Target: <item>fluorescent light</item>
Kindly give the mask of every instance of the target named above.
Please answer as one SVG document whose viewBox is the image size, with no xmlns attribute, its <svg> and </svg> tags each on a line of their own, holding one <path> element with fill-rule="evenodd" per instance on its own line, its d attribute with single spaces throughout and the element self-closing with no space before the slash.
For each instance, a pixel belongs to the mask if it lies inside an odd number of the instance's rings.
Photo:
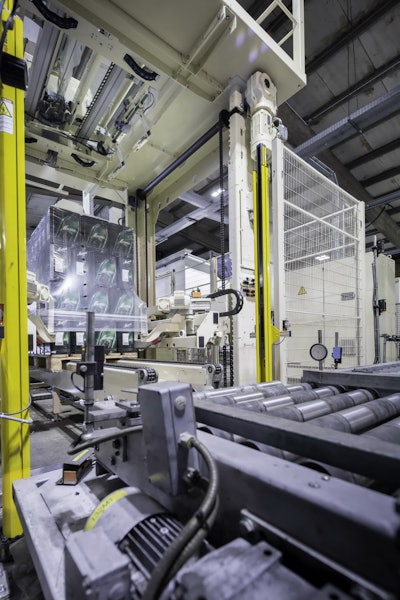
<svg viewBox="0 0 400 600">
<path fill-rule="evenodd" d="M 314 257 L 317 259 L 315 260 L 322 261 L 329 260 L 330 258 L 330 256 L 325 254 L 322 255 Z"/>
<path fill-rule="evenodd" d="M 218 197 L 219 195 L 220 197 L 221 192 L 225 190 L 221 190 L 221 188 L 218 188 L 218 189 L 212 192 L 211 195 L 214 198 Z"/>
</svg>

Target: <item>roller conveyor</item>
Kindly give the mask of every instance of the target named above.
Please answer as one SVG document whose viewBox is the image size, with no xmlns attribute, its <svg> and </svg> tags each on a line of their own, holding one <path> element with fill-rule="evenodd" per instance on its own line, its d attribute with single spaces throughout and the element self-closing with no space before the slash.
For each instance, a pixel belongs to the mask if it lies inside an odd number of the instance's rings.
<svg viewBox="0 0 400 600">
<path fill-rule="evenodd" d="M 199 391 L 194 393 L 194 398 L 197 400 L 213 400 L 216 398 L 223 396 L 244 395 L 256 392 L 262 393 L 263 397 L 267 397 L 283 395 L 288 393 L 288 389 L 279 381 L 273 381 L 271 382 L 226 388 L 221 388 L 204 391 Z M 300 384 L 303 389 L 311 389 L 311 384 Z M 299 391 L 297 385 L 295 391 Z"/>
<path fill-rule="evenodd" d="M 372 423 L 376 424 L 377 419 L 384 420 L 390 418 L 387 414 L 392 413 L 400 414 L 400 394 L 393 394 L 393 395 L 375 400 L 367 404 L 363 405 L 315 420 L 310 423 L 341 431 L 355 433 L 359 432 L 367 427 L 371 427 Z M 317 461 L 304 458 L 295 458 L 296 462 L 313 469 L 360 485 L 367 486 L 373 483 L 370 479 L 348 471 Z M 396 444 L 400 444 L 400 417 L 396 416 L 395 418 L 378 426 L 368 430 L 361 434 L 364 437 L 368 437 L 378 439 Z"/>
<path fill-rule="evenodd" d="M 392 394 L 392 395 L 374 400 L 364 404 L 344 410 L 312 420 L 311 424 L 341 431 L 352 433 L 358 433 L 394 417 L 400 415 L 400 394 Z"/>
<path fill-rule="evenodd" d="M 396 444 L 400 444 L 400 417 L 395 418 L 364 433 L 363 435 L 390 442 Z"/>
<path fill-rule="evenodd" d="M 332 396 L 333 395 L 338 395 L 344 391 L 341 387 L 335 386 L 325 386 L 318 388 L 308 390 L 289 392 L 292 399 L 295 404 L 303 403 L 303 402 Z"/>
<path fill-rule="evenodd" d="M 308 422 L 312 425 L 354 434 L 373 428 L 364 435 L 388 441 L 394 440 L 400 443 L 400 418 L 396 418 L 388 423 L 384 422 L 400 415 L 400 394 L 392 394 L 378 399 L 376 391 L 359 388 L 343 392 L 343 387 L 330 385 L 312 389 L 303 389 L 285 387 L 287 393 L 263 400 L 262 386 L 258 385 L 256 390 L 230 393 L 229 389 L 219 390 L 219 394 L 210 398 L 205 391 L 201 397 L 216 404 L 236 406 L 242 410 L 261 412 L 299 422 Z M 282 449 L 207 426 L 200 426 L 203 430 L 218 436 L 233 440 L 237 443 L 283 459 L 297 462 L 336 477 L 367 486 L 372 480 L 314 460 L 310 460 Z M 272 389 L 278 390 L 277 382 L 269 386 L 269 393 Z"/>
<path fill-rule="evenodd" d="M 274 415 L 301 422 L 307 421 L 350 407 L 365 403 L 374 399 L 375 395 L 368 390 L 363 389 L 359 389 L 340 394 L 336 396 L 331 396 L 309 402 L 305 402 L 297 406 L 281 408 L 275 410 Z"/>
<path fill-rule="evenodd" d="M 302 384 L 298 386 L 290 386 L 286 387 L 279 382 L 268 383 L 251 385 L 240 388 L 227 388 L 202 392 L 197 392 L 193 395 L 195 400 L 203 400 L 212 401 L 218 404 L 236 406 L 241 409 L 259 412 L 266 412 L 276 409 L 336 395 L 340 394 L 342 388 L 335 386 L 327 386 L 316 389 L 312 389 L 308 384 Z"/>
</svg>

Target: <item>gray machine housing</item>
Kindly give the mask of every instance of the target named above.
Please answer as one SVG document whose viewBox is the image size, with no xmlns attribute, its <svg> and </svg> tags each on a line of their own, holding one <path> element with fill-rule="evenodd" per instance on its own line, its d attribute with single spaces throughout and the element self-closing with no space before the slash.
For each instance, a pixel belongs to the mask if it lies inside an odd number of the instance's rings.
<svg viewBox="0 0 400 600">
<path fill-rule="evenodd" d="M 99 598 L 140 598 L 167 545 L 180 535 L 179 530 L 196 512 L 204 492 L 192 483 L 198 476 L 206 484 L 208 473 L 203 460 L 192 461 L 195 450 L 185 448 L 187 439 L 194 435 L 207 449 L 218 469 L 220 503 L 215 523 L 209 533 L 204 555 L 180 568 L 162 592 L 162 599 L 220 598 L 235 599 L 249 597 L 260 600 L 265 598 L 265 589 L 269 589 L 275 598 L 357 598 L 381 598 L 392 600 L 400 596 L 399 502 L 393 492 L 400 487 L 400 456 L 396 445 L 365 435 L 355 435 L 273 415 L 266 407 L 286 406 L 312 397 L 322 411 L 321 398 L 344 392 L 341 387 L 289 389 L 277 382 L 247 390 L 216 390 L 195 395 L 187 384 L 170 382 L 139 387 L 137 412 L 122 403 L 97 410 L 94 438 L 97 467 L 73 490 L 54 485 L 60 474 L 48 473 L 14 484 L 16 502 L 46 600 Z M 140 516 L 127 519 L 122 500 L 116 500 L 90 531 L 83 531 L 84 525 L 108 494 L 127 489 L 135 485 L 148 508 Z M 122 541 L 129 534 L 136 544 L 141 528 L 152 526 L 158 516 L 169 521 L 167 527 L 162 520 L 152 538 L 151 551 L 157 546 L 175 517 L 180 524 L 169 540 L 147 565 L 142 555 L 143 545 L 124 547 Z M 303 456 L 346 472 L 354 472 L 375 483 L 374 488 L 362 486 L 303 466 L 296 460 L 287 460 L 267 452 L 270 447 L 283 450 L 289 456 Z M 104 436 L 109 427 L 114 437 L 96 445 L 95 436 Z M 125 525 L 120 536 L 111 524 L 113 519 Z M 215 434 L 195 430 L 195 422 L 201 423 Z M 367 406 L 377 394 L 364 394 Z M 137 427 L 139 410 L 144 428 Z M 324 410 L 329 411 L 335 403 L 327 402 Z M 360 394 L 348 393 L 349 399 L 359 398 Z M 361 375 L 352 387 L 361 387 Z M 260 400 L 260 389 L 264 392 L 264 400 Z M 264 451 L 256 451 L 257 443 Z"/>
</svg>

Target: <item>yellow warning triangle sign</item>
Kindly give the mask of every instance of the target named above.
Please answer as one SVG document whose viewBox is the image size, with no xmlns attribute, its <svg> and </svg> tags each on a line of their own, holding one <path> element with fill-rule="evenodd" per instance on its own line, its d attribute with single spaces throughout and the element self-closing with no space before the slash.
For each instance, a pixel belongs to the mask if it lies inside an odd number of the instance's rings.
<svg viewBox="0 0 400 600">
<path fill-rule="evenodd" d="M 11 118 L 12 116 L 4 100 L 1 100 L 0 103 L 0 116 L 6 116 Z"/>
<path fill-rule="evenodd" d="M 298 295 L 303 295 L 307 294 L 307 292 L 304 286 L 301 286 L 298 292 Z"/>
</svg>

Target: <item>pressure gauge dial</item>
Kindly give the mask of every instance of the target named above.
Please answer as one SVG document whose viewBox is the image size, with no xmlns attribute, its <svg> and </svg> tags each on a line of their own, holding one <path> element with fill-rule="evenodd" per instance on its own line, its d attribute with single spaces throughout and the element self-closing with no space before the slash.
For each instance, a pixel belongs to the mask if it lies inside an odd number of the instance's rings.
<svg viewBox="0 0 400 600">
<path fill-rule="evenodd" d="M 312 345 L 310 349 L 310 354 L 313 359 L 317 361 L 321 361 L 325 359 L 328 353 L 326 346 L 320 343 L 315 343 L 317 344 Z"/>
</svg>

